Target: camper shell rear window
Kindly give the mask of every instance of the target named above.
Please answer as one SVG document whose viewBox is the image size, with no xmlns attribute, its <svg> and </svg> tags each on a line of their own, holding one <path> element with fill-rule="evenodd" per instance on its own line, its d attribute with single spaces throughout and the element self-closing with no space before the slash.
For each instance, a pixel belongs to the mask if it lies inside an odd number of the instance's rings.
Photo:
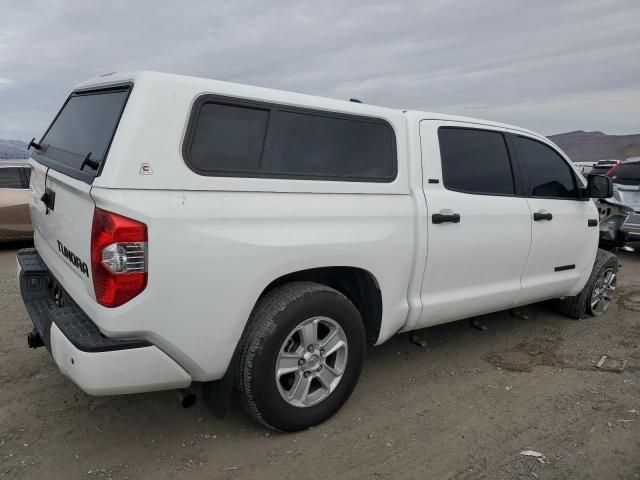
<svg viewBox="0 0 640 480">
<path fill-rule="evenodd" d="M 39 143 L 42 150 L 34 150 L 36 160 L 43 164 L 72 177 L 90 183 L 101 172 L 113 138 L 133 85 L 127 84 L 114 87 L 76 91 L 69 96 Z"/>
</svg>

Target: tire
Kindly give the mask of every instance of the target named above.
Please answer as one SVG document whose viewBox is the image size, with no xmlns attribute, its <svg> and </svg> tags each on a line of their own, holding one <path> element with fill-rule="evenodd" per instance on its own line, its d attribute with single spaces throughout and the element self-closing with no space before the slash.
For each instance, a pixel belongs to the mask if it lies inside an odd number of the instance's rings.
<svg viewBox="0 0 640 480">
<path fill-rule="evenodd" d="M 597 253 L 593 268 L 590 276 L 584 288 L 579 294 L 573 297 L 567 297 L 556 302 L 557 311 L 573 319 L 581 319 L 588 315 L 599 316 L 606 312 L 610 305 L 615 288 L 617 272 L 618 272 L 618 260 L 615 255 L 605 250 L 599 249 Z M 603 287 L 602 282 L 610 282 L 609 289 Z M 593 302 L 600 297 L 601 305 L 597 303 L 593 307 Z M 603 297 L 608 295 L 608 300 Z"/>
<path fill-rule="evenodd" d="M 294 282 L 277 287 L 259 300 L 250 317 L 240 356 L 237 381 L 237 386 L 246 409 L 256 420 L 273 429 L 283 431 L 299 431 L 318 424 L 334 415 L 348 399 L 360 377 L 366 346 L 365 330 L 359 311 L 347 297 L 332 288 L 312 282 Z M 315 328 L 317 342 L 310 341 Z M 326 343 L 327 350 L 320 348 Z"/>
</svg>

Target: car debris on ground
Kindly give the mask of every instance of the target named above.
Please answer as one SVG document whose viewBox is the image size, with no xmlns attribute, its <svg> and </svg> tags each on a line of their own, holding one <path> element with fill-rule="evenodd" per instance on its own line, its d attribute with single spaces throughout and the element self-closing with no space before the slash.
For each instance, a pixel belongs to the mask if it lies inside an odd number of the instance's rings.
<svg viewBox="0 0 640 480">
<path fill-rule="evenodd" d="M 600 359 L 596 364 L 596 368 L 605 371 L 619 373 L 623 372 L 626 367 L 628 360 L 621 360 L 610 357 L 606 355 L 602 355 Z"/>
<path fill-rule="evenodd" d="M 526 456 L 533 457 L 538 461 L 543 464 L 546 463 L 545 460 L 546 459 L 545 455 L 540 452 L 532 450 L 524 450 L 520 452 L 520 455 Z"/>
</svg>

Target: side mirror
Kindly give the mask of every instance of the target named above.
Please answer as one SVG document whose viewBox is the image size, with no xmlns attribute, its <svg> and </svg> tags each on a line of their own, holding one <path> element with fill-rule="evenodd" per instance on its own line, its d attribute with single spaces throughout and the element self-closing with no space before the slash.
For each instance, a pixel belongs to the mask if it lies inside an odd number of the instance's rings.
<svg viewBox="0 0 640 480">
<path fill-rule="evenodd" d="M 607 176 L 603 175 L 599 175 L 590 175 L 587 180 L 586 196 L 590 198 L 609 198 L 613 196 L 613 182 L 611 178 Z"/>
</svg>

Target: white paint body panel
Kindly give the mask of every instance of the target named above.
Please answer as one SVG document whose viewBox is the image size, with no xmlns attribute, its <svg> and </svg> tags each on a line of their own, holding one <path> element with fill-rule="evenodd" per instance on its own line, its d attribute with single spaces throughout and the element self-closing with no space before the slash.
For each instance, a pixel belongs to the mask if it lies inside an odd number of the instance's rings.
<svg viewBox="0 0 640 480">
<path fill-rule="evenodd" d="M 103 395 L 135 393 L 170 389 L 185 388 L 191 384 L 191 378 L 178 364 L 154 346 L 105 352 L 88 353 L 76 349 L 54 323 L 50 335 L 52 355 L 61 372 L 67 376 L 83 390 L 92 395 Z"/>
<path fill-rule="evenodd" d="M 427 266 L 422 286 L 422 297 L 423 308 L 418 327 L 442 323 L 512 307 L 521 290 L 520 278 L 530 250 L 531 232 L 531 218 L 526 199 L 517 197 L 469 194 L 446 189 L 441 180 L 436 184 L 428 184 L 428 178 L 443 179 L 437 130 L 441 127 L 468 126 L 464 123 L 427 120 L 421 122 L 420 134 L 423 154 L 423 182 L 428 214 L 425 220 L 429 229 Z M 431 214 L 445 212 L 458 213 L 461 217 L 460 223 L 431 224 Z"/>
<path fill-rule="evenodd" d="M 90 297 L 75 298 L 81 308 L 110 336 L 132 336 L 145 338 L 166 351 L 186 368 L 197 381 L 218 378 L 223 375 L 250 313 L 260 294 L 270 282 L 288 273 L 323 266 L 354 266 L 368 271 L 379 281 L 385 307 L 381 339 L 389 338 L 404 325 L 408 309 L 406 297 L 412 264 L 413 226 L 411 199 L 408 195 L 316 194 L 254 192 L 158 191 L 121 190 L 94 188 L 92 194 L 98 206 L 145 222 L 148 226 L 149 242 L 149 278 L 147 287 L 143 293 L 121 307 L 110 309 L 98 306 Z M 389 251 L 407 252 L 406 255 L 384 255 Z"/>
<path fill-rule="evenodd" d="M 526 198 L 532 217 L 535 212 L 548 212 L 553 214 L 553 221 L 534 221 L 532 225 L 532 241 L 531 250 L 522 279 L 522 292 L 518 300 L 519 305 L 564 296 L 573 296 L 579 293 L 587 282 L 593 267 L 599 243 L 599 228 L 588 227 L 588 219 L 595 219 L 599 217 L 596 204 L 592 201 L 584 201 L 569 199 Z M 546 144 L 558 152 L 577 176 L 578 180 L 584 188 L 587 183 L 579 168 L 554 144 L 547 139 L 527 135 Z M 576 265 L 573 269 L 556 272 L 554 266 Z M 574 242 L 574 238 L 581 241 Z"/>
<path fill-rule="evenodd" d="M 71 282 L 78 286 L 80 295 L 95 299 L 92 277 L 90 257 L 90 243 L 92 223 L 95 206 L 94 202 L 90 195 L 91 185 L 75 179 L 49 168 L 46 177 L 46 187 L 55 192 L 55 208 L 47 213 L 43 203 L 37 197 L 31 206 L 31 213 L 34 224 L 47 226 L 36 231 L 35 240 L 39 246 L 45 242 L 48 248 L 43 248 L 38 251 L 47 265 L 55 265 L 66 277 L 70 274 L 76 276 Z M 86 262 L 87 269 L 84 271 L 71 264 L 63 255 L 58 242 Z"/>
<path fill-rule="evenodd" d="M 533 221 L 531 250 L 522 279 L 522 292 L 518 303 L 529 303 L 559 296 L 574 295 L 581 291 L 582 278 L 589 275 L 594 263 L 599 237 L 599 229 L 587 226 L 587 218 L 598 218 L 597 208 L 592 201 L 561 200 L 538 198 L 527 198 L 532 215 L 536 212 L 550 212 L 554 216 L 552 221 Z M 555 266 L 575 265 L 575 268 L 562 271 L 554 271 Z M 569 241 L 572 239 L 582 239 L 578 242 Z"/>
<path fill-rule="evenodd" d="M 522 295 L 521 278 L 527 264 L 533 276 L 537 263 L 529 258 L 532 234 L 529 205 L 524 198 L 483 197 L 447 191 L 440 185 L 427 185 L 425 178 L 441 177 L 437 125 L 455 122 L 535 135 L 515 127 L 452 116 L 403 111 L 203 79 L 145 72 L 113 75 L 86 82 L 81 87 L 133 82 L 134 86 L 101 174 L 90 187 L 57 172 L 50 172 L 52 188 L 58 189 L 55 215 L 45 215 L 40 197 L 44 189 L 42 166 L 31 160 L 35 176 L 31 209 L 36 229 L 35 245 L 46 264 L 74 300 L 107 337 L 142 337 L 153 344 L 140 359 L 116 352 L 80 354 L 81 363 L 69 364 L 69 346 L 59 331 L 55 334 L 58 365 L 89 393 L 119 393 L 180 386 L 192 381 L 217 380 L 224 375 L 251 311 L 264 288 L 283 275 L 312 268 L 338 266 L 361 268 L 373 275 L 381 292 L 383 309 L 378 345 L 400 331 L 503 309 L 538 294 Z M 390 183 L 216 177 L 200 176 L 188 168 L 180 154 L 191 108 L 197 97 L 208 93 L 385 119 L 396 133 L 398 176 Z M 148 285 L 141 294 L 118 308 L 105 308 L 96 303 L 91 280 L 85 278 L 57 252 L 56 240 L 61 240 L 89 265 L 91 221 L 94 206 L 144 222 L 148 228 Z M 443 208 L 454 209 L 464 217 L 460 224 L 432 225 L 429 216 Z M 102 374 L 91 380 L 90 371 L 124 372 L 125 362 L 139 363 L 118 386 Z M 590 240 L 579 248 L 592 260 L 596 247 Z M 142 162 L 150 165 L 153 175 L 139 175 Z"/>
</svg>

